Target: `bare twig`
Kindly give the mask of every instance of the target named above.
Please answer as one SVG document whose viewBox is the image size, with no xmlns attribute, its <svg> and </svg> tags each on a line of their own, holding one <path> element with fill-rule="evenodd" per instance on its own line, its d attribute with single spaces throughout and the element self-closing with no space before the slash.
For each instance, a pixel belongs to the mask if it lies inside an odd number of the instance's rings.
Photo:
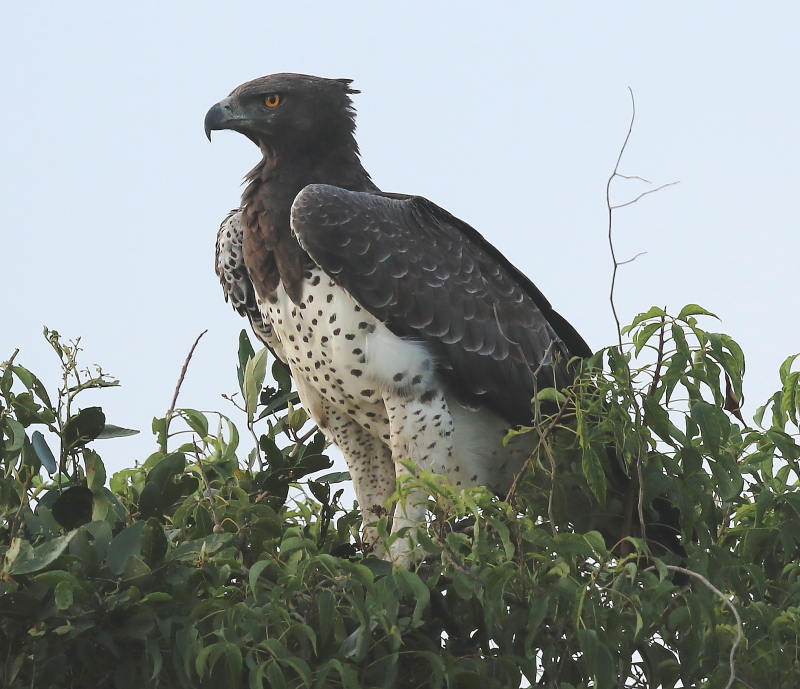
<svg viewBox="0 0 800 689">
<path fill-rule="evenodd" d="M 634 204 L 642 198 L 646 196 L 657 192 L 667 187 L 673 186 L 679 183 L 679 181 L 675 181 L 666 183 L 654 189 L 643 192 L 632 200 L 622 204 L 611 206 L 611 210 L 614 210 L 626 207 Z M 621 175 L 616 175 L 621 177 Z"/>
<path fill-rule="evenodd" d="M 613 226 L 612 218 L 614 210 L 633 205 L 646 196 L 679 183 L 678 181 L 670 182 L 644 192 L 632 200 L 618 205 L 612 205 L 610 198 L 610 191 L 612 182 L 616 178 L 631 180 L 638 180 L 651 185 L 650 181 L 635 175 L 630 176 L 619 173 L 619 167 L 631 136 L 636 114 L 636 108 L 634 95 L 632 90 L 629 86 L 631 101 L 631 116 L 628 130 L 611 175 L 608 179 L 606 187 L 606 196 L 608 219 L 608 227 L 607 231 L 608 241 L 613 263 L 613 269 L 609 299 L 618 334 L 618 342 L 621 350 L 622 346 L 621 327 L 614 299 L 617 273 L 620 266 L 630 263 L 646 252 L 642 252 L 627 261 L 618 261 L 613 242 L 612 230 Z"/>
<path fill-rule="evenodd" d="M 687 575 L 697 579 L 722 600 L 726 604 L 733 614 L 735 618 L 737 626 L 737 635 L 731 648 L 729 657 L 730 677 L 724 689 L 730 689 L 736 679 L 734 659 L 737 650 L 743 638 L 743 624 L 737 609 L 728 597 L 726 596 L 705 577 L 698 573 L 683 567 L 668 565 L 663 565 L 666 569 Z M 649 567 L 644 571 L 652 571 L 656 568 L 654 567 Z"/>
<path fill-rule="evenodd" d="M 198 335 L 187 356 L 182 367 L 179 378 L 176 385 L 170 407 L 165 417 L 167 429 L 174 412 L 178 397 L 193 354 L 201 338 L 207 333 L 207 329 Z"/>
<path fill-rule="evenodd" d="M 311 437 L 320 430 L 316 424 L 309 430 L 309 431 L 302 436 L 297 438 L 295 445 L 291 452 L 290 451 L 289 457 L 295 457 L 301 446 Z"/>
<path fill-rule="evenodd" d="M 221 397 L 231 403 L 241 412 L 246 413 L 246 409 L 243 405 L 238 404 L 235 398 L 239 393 L 234 393 L 233 395 L 229 395 L 222 392 Z"/>
<path fill-rule="evenodd" d="M 631 258 L 624 261 L 617 262 L 619 266 L 625 265 L 633 262 L 640 257 L 647 254 L 649 252 L 644 251 L 638 253 Z"/>
<path fill-rule="evenodd" d="M 632 133 L 632 130 L 635 119 L 635 101 L 633 91 L 629 88 L 631 99 L 632 112 L 628 130 L 611 175 L 608 179 L 606 189 L 606 197 L 608 213 L 608 241 L 613 263 L 613 268 L 610 293 L 609 297 L 613 314 L 617 328 L 619 345 L 622 346 L 622 340 L 621 327 L 614 300 L 614 294 L 617 272 L 619 267 L 613 242 L 612 229 L 612 225 L 613 207 L 610 200 L 610 190 L 612 182 L 619 173 L 618 172 L 621 161 Z"/>
<path fill-rule="evenodd" d="M 619 173 L 615 176 L 628 180 L 638 180 L 648 184 L 652 184 L 651 181 L 639 176 L 634 175 L 628 176 L 630 175 L 623 175 Z"/>
</svg>

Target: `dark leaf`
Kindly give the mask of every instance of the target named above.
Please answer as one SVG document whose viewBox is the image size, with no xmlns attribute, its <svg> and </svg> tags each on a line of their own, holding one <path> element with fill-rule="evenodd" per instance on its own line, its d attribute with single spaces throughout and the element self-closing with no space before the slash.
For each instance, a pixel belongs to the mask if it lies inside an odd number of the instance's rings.
<svg viewBox="0 0 800 689">
<path fill-rule="evenodd" d="M 146 479 L 147 483 L 153 482 L 157 484 L 162 491 L 173 478 L 185 470 L 186 462 L 184 453 L 180 452 L 168 454 L 156 464 L 148 473 Z"/>
<path fill-rule="evenodd" d="M 68 420 L 63 429 L 62 438 L 65 447 L 69 449 L 85 444 L 97 438 L 102 432 L 105 426 L 105 415 L 100 407 L 89 407 L 79 411 L 79 413 Z"/>
<path fill-rule="evenodd" d="M 246 330 L 242 329 L 239 336 L 238 360 L 237 375 L 240 389 L 244 395 L 244 374 L 248 360 L 253 357 L 255 353 Z"/>
<path fill-rule="evenodd" d="M 141 532 L 141 553 L 145 563 L 152 567 L 158 563 L 164 558 L 168 551 L 168 542 L 165 535 L 163 526 L 160 521 L 154 518 L 149 518 Z"/>
<path fill-rule="evenodd" d="M 318 501 L 323 504 L 328 504 L 330 499 L 330 489 L 329 485 L 323 483 L 319 483 L 315 481 L 308 481 L 308 486 L 311 492 Z"/>
<path fill-rule="evenodd" d="M 317 483 L 326 483 L 331 484 L 338 483 L 351 480 L 351 476 L 349 472 L 332 472 L 315 479 Z"/>
<path fill-rule="evenodd" d="M 159 518 L 163 516 L 165 508 L 161 490 L 157 482 L 153 482 L 146 483 L 139 497 L 138 508 L 141 519 Z"/>
<path fill-rule="evenodd" d="M 52 505 L 51 510 L 53 516 L 62 527 L 69 531 L 92 521 L 92 515 L 94 495 L 89 488 L 81 486 L 72 486 L 62 492 Z"/>
</svg>

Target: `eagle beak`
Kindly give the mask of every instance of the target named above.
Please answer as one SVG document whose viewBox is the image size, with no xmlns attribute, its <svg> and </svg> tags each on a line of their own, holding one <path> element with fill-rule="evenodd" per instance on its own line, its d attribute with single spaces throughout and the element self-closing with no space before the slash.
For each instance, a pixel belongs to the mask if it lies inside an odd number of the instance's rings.
<svg viewBox="0 0 800 689">
<path fill-rule="evenodd" d="M 238 119 L 232 111 L 231 102 L 231 98 L 226 98 L 213 106 L 211 108 L 206 115 L 204 122 L 204 127 L 207 138 L 211 141 L 211 131 L 227 129 L 231 121 Z"/>
</svg>

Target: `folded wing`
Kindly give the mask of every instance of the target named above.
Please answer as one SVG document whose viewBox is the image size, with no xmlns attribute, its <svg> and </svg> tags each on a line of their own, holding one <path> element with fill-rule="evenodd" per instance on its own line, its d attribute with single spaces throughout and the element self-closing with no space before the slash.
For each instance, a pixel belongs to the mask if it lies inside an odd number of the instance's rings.
<svg viewBox="0 0 800 689">
<path fill-rule="evenodd" d="M 441 373 L 454 392 L 473 403 L 488 405 L 514 425 L 528 423 L 531 417 L 531 400 L 538 388 L 567 385 L 571 381 L 570 358 L 592 354 L 575 330 L 553 309 L 538 289 L 473 228 L 424 198 L 367 192 L 354 192 L 327 185 L 309 185 L 296 197 L 292 209 L 292 230 L 313 260 L 372 314 L 386 323 L 396 335 L 425 341 L 434 353 Z"/>
</svg>

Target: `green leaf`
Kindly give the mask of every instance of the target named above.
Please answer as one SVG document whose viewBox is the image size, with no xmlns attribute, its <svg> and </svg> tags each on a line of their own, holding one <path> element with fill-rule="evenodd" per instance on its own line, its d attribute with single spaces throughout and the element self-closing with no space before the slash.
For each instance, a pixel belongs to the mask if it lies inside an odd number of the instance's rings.
<svg viewBox="0 0 800 689">
<path fill-rule="evenodd" d="M 248 361 L 253 357 L 255 353 L 246 330 L 242 329 L 239 336 L 238 360 L 237 375 L 240 389 L 244 395 L 244 379 L 245 371 Z"/>
<path fill-rule="evenodd" d="M 349 472 L 331 472 L 320 477 L 314 480 L 318 483 L 329 484 L 333 484 L 351 480 L 351 476 Z"/>
<path fill-rule="evenodd" d="M 169 549 L 169 545 L 164 531 L 164 527 L 158 519 L 154 518 L 149 518 L 142 529 L 140 539 L 142 557 L 147 564 L 151 567 L 163 560 Z"/>
<path fill-rule="evenodd" d="M 258 596 L 258 579 L 264 569 L 274 562 L 271 560 L 260 560 L 252 565 L 249 570 L 248 581 L 249 586 L 254 596 Z"/>
<path fill-rule="evenodd" d="M 202 679 L 207 671 L 211 671 L 221 655 L 226 652 L 227 643 L 223 642 L 219 642 L 204 647 L 197 656 L 195 663 L 195 669 L 199 677 Z"/>
<path fill-rule="evenodd" d="M 277 662 L 272 662 L 268 665 L 266 674 L 270 685 L 270 689 L 286 689 L 286 682 L 282 671 Z"/>
<path fill-rule="evenodd" d="M 410 590 L 415 600 L 415 606 L 412 618 L 412 626 L 417 627 L 422 626 L 422 615 L 424 611 L 428 606 L 430 602 L 430 591 L 417 574 L 406 569 L 404 565 L 395 569 L 395 575 L 399 574 L 404 582 Z"/>
<path fill-rule="evenodd" d="M 164 456 L 148 473 L 146 479 L 146 483 L 155 482 L 163 492 L 163 491 L 175 476 L 184 472 L 186 464 L 185 454 L 181 452 L 177 452 Z"/>
<path fill-rule="evenodd" d="M 225 649 L 226 663 L 230 674 L 232 687 L 240 687 L 242 669 L 242 656 L 238 647 L 232 643 L 227 643 Z"/>
<path fill-rule="evenodd" d="M 133 556 L 138 556 L 141 552 L 141 534 L 146 522 L 136 522 L 122 531 L 114 538 L 109 546 L 106 561 L 107 566 L 112 573 L 116 575 L 121 575 L 125 569 L 129 558 Z"/>
<path fill-rule="evenodd" d="M 703 401 L 696 401 L 692 407 L 690 414 L 692 419 L 698 424 L 704 444 L 712 456 L 717 457 L 719 456 L 722 443 L 728 438 L 730 423 L 724 413 L 720 408 Z"/>
<path fill-rule="evenodd" d="M 46 389 L 39 379 L 27 369 L 19 365 L 14 365 L 10 367 L 27 389 L 35 393 L 48 409 L 52 409 L 53 407 Z"/>
<path fill-rule="evenodd" d="M 7 571 L 13 575 L 29 574 L 40 571 L 55 561 L 66 549 L 70 542 L 77 532 L 73 531 L 65 535 L 51 540 L 31 549 L 28 543 L 24 543 L 28 547 L 17 550 L 18 555 L 13 558 L 14 545 L 22 540 L 15 538 L 7 556 L 7 560 L 11 563 Z"/>
<path fill-rule="evenodd" d="M 267 349 L 263 348 L 247 361 L 244 376 L 244 395 L 245 407 L 248 417 L 248 421 L 252 423 L 259 400 L 259 394 L 265 378 L 268 353 Z"/>
<path fill-rule="evenodd" d="M 55 458 L 46 441 L 42 433 L 37 430 L 32 433 L 31 442 L 36 454 L 47 472 L 51 475 L 55 474 L 58 468 Z"/>
<path fill-rule="evenodd" d="M 106 479 L 106 472 L 105 467 L 99 455 L 92 450 L 86 449 L 84 452 L 84 457 L 86 469 L 87 487 L 94 493 L 98 493 L 105 483 Z"/>
<path fill-rule="evenodd" d="M 688 304 L 682 308 L 678 316 L 678 320 L 686 320 L 689 316 L 702 315 L 710 316 L 718 320 L 720 319 L 716 315 L 700 306 L 695 304 Z"/>
<path fill-rule="evenodd" d="M 545 595 L 540 595 L 530 607 L 526 627 L 525 646 L 526 652 L 530 654 L 534 649 L 533 644 L 537 633 L 547 613 L 549 605 L 549 597 Z"/>
<path fill-rule="evenodd" d="M 51 571 L 42 573 L 35 576 L 33 580 L 37 582 L 42 583 L 51 588 L 55 588 L 59 583 L 66 582 L 72 586 L 78 586 L 80 581 L 72 574 L 63 570 L 53 570 Z"/>
<path fill-rule="evenodd" d="M 292 381 L 288 367 L 279 360 L 276 359 L 271 369 L 273 378 L 279 384 L 279 393 L 284 394 L 289 392 L 292 388 Z"/>
<path fill-rule="evenodd" d="M 121 427 L 109 424 L 105 424 L 102 431 L 97 435 L 97 439 L 108 439 L 120 437 L 126 437 L 138 434 L 141 431 Z"/>
<path fill-rule="evenodd" d="M 154 622 L 151 616 L 147 614 L 134 614 L 126 620 L 122 628 L 121 632 L 124 636 L 135 639 L 145 639 L 155 626 Z"/>
<path fill-rule="evenodd" d="M 600 504 L 604 506 L 606 498 L 607 480 L 603 468 L 602 463 L 597 453 L 591 445 L 587 445 L 583 450 L 581 463 L 582 471 L 592 492 Z"/>
<path fill-rule="evenodd" d="M 162 491 L 156 482 L 147 482 L 139 495 L 138 508 L 140 516 L 145 519 L 153 517 L 159 518 L 163 516 L 166 508 L 162 495 Z"/>
<path fill-rule="evenodd" d="M 26 438 L 24 426 L 14 418 L 6 417 L 5 422 L 12 433 L 11 439 L 7 442 L 5 450 L 10 454 L 16 452 L 22 448 Z"/>
<path fill-rule="evenodd" d="M 541 402 L 554 402 L 558 404 L 562 404 L 566 402 L 566 397 L 557 389 L 550 387 L 549 388 L 545 388 L 538 391 L 534 399 Z"/>
<path fill-rule="evenodd" d="M 54 597 L 56 606 L 58 610 L 65 610 L 72 606 L 73 602 L 73 596 L 71 584 L 65 580 L 57 584 L 54 590 Z"/>
<path fill-rule="evenodd" d="M 193 409 L 184 408 L 179 411 L 185 418 L 189 426 L 199 435 L 201 439 L 208 437 L 209 427 L 208 418 L 203 413 Z"/>
<path fill-rule="evenodd" d="M 333 629 L 334 617 L 336 612 L 334 595 L 327 589 L 320 592 L 317 597 L 317 603 L 320 623 L 321 637 L 322 644 L 325 645 L 330 637 Z"/>
<path fill-rule="evenodd" d="M 626 334 L 642 322 L 655 318 L 659 318 L 666 316 L 666 312 L 662 308 L 653 306 L 646 312 L 641 313 L 637 315 L 629 326 L 625 326 L 622 331 L 622 334 Z"/>
<path fill-rule="evenodd" d="M 512 558 L 515 553 L 515 549 L 511 542 L 508 526 L 499 519 L 494 517 L 490 517 L 489 520 L 492 525 L 500 537 L 502 542 L 504 551 L 507 558 Z"/>
<path fill-rule="evenodd" d="M 646 326 L 636 333 L 634 338 L 635 352 L 638 355 L 654 333 L 658 332 L 664 325 L 660 322 L 651 323 Z"/>
</svg>

